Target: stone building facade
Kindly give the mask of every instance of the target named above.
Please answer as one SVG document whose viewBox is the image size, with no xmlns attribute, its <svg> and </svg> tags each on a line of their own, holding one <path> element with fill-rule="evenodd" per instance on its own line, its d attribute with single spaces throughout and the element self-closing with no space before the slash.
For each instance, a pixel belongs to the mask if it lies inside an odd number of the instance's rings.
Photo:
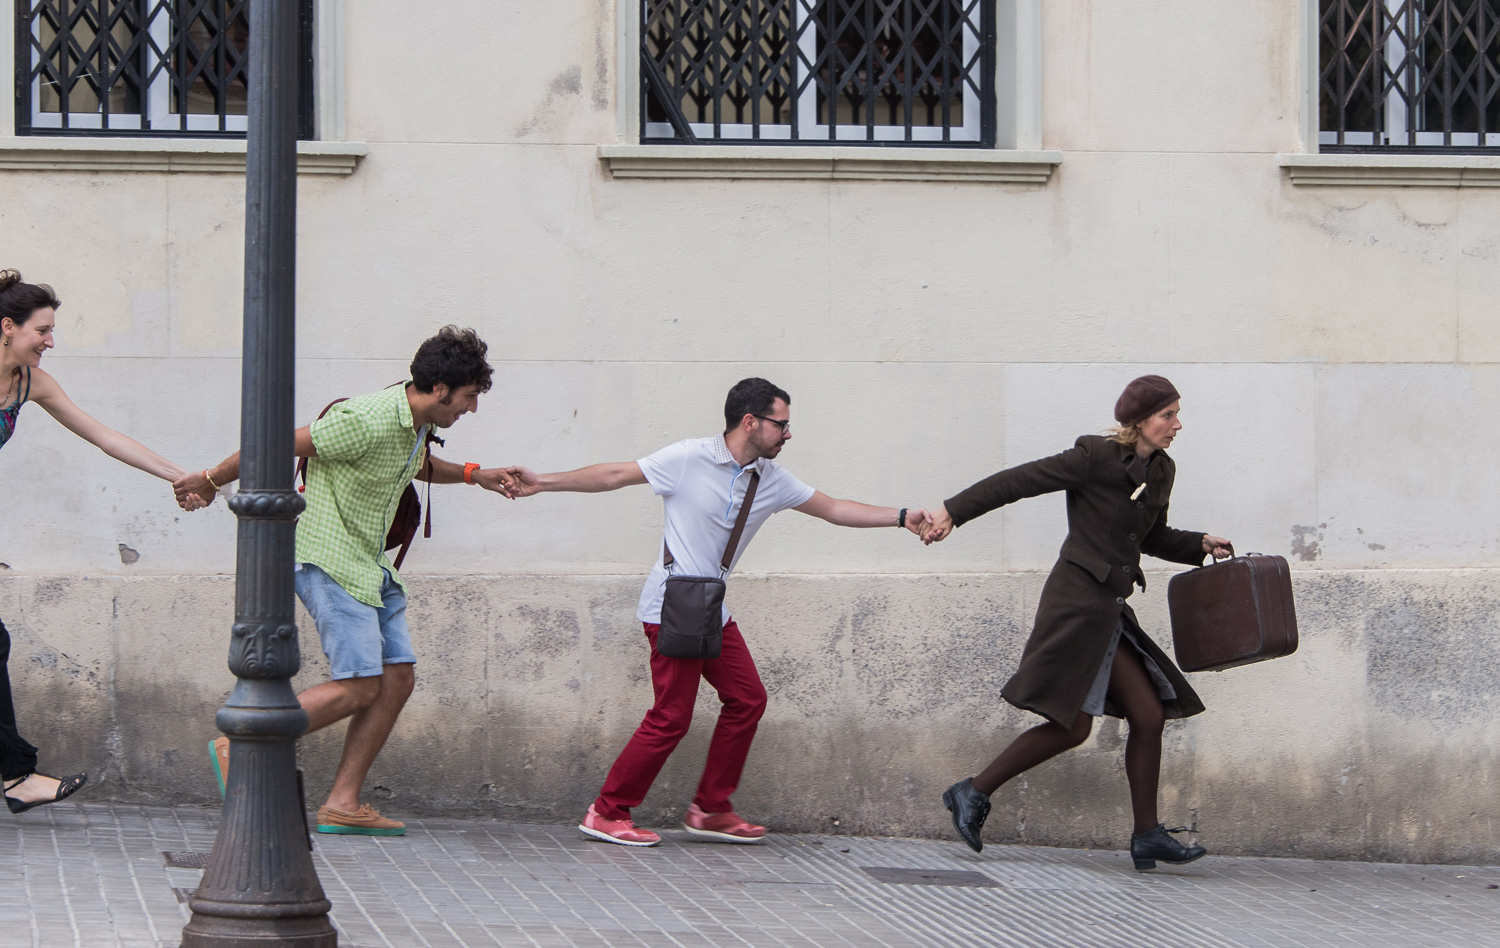
<svg viewBox="0 0 1500 948">
<path fill-rule="evenodd" d="M 679 101 L 696 145 L 673 124 L 649 70 L 670 61 L 639 0 L 467 1 L 434 5 L 316 0 L 309 15 L 307 121 L 300 180 L 298 405 L 307 420 L 327 401 L 399 380 L 417 342 L 448 321 L 475 327 L 491 343 L 497 385 L 450 437 L 444 457 L 554 470 L 642 456 L 673 440 L 717 432 L 724 391 L 741 376 L 764 375 L 792 392 L 796 434 L 781 460 L 803 480 L 834 495 L 909 507 L 932 505 L 986 473 L 1059 450 L 1108 424 L 1115 394 L 1136 374 L 1162 372 L 1185 393 L 1172 521 L 1292 560 L 1304 643 L 1295 657 L 1197 679 L 1210 713 L 1168 728 L 1163 810 L 1219 851 L 1422 860 L 1500 859 L 1500 501 L 1494 416 L 1500 405 L 1500 153 L 1460 115 L 1432 141 L 1441 101 L 1412 93 L 1409 113 L 1348 96 L 1339 145 L 1324 85 L 1340 5 L 1332 0 L 1108 3 L 1086 0 L 950 2 L 947 44 L 970 80 L 947 132 L 872 131 L 845 89 L 833 143 L 818 124 L 821 6 L 797 0 L 809 60 L 785 74 L 801 86 L 803 137 L 690 113 L 713 89 L 687 90 Z M 930 549 L 897 531 L 842 531 L 791 512 L 772 521 L 746 554 L 729 596 L 772 696 L 738 804 L 774 828 L 915 834 L 948 833 L 938 795 L 1033 720 L 999 699 L 1065 527 L 1056 495 L 991 514 Z M 434 535 L 408 557 L 420 686 L 370 781 L 386 810 L 576 819 L 650 701 L 634 599 L 659 542 L 660 504 L 645 490 L 509 502 L 468 488 L 434 490 Z M 204 748 L 230 681 L 223 663 L 231 615 L 234 521 L 223 505 L 184 516 L 161 483 L 112 463 L 30 407 L 0 461 L 0 613 L 17 639 L 11 666 L 25 718 L 49 765 L 91 767 L 116 800 L 214 800 Z M 0 264 L 59 290 L 58 348 L 43 364 L 94 415 L 191 467 L 217 461 L 237 444 L 244 141 L 168 134 L 57 134 L 42 95 L 19 76 L 20 94 L 0 101 Z M 996 795 L 992 838 L 1117 847 L 1129 830 L 1122 729 L 1109 722 L 1078 751 Z M 639 815 L 646 824 L 671 821 L 689 799 L 708 734 L 692 734 Z M 1388 26 L 1374 61 L 1414 82 L 1416 57 L 1426 43 Z M 0 75 L 26 55 L 24 5 L 0 23 Z M 1164 563 L 1137 612 L 1167 641 Z M 302 750 L 313 788 L 331 777 L 334 735 Z M 305 684 L 324 667 L 304 613 Z M 1393 0 L 1431 19 L 1452 3 Z M 912 83 L 910 62 L 885 81 Z"/>
</svg>

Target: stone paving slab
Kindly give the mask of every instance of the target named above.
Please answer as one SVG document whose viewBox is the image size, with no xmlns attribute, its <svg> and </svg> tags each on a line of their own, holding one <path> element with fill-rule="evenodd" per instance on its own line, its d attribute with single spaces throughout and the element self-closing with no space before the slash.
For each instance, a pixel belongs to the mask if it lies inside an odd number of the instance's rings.
<svg viewBox="0 0 1500 948">
<path fill-rule="evenodd" d="M 1263 858 L 1207 858 L 1189 866 L 1135 874 L 1125 853 L 996 846 L 976 855 L 955 842 L 800 835 L 775 836 L 762 846 L 714 845 L 671 830 L 656 850 L 628 849 L 590 840 L 569 826 L 431 819 L 410 821 L 406 838 L 318 837 L 315 860 L 345 948 L 925 948 L 1059 948 L 1500 948 L 1500 868 L 1345 863 Z M 0 948 L 175 948 L 189 913 L 182 899 L 198 885 L 201 870 L 169 866 L 163 853 L 192 854 L 211 850 L 218 813 L 207 809 L 64 803 L 13 818 L 0 831 L 0 890 L 11 894 L 0 906 Z"/>
</svg>

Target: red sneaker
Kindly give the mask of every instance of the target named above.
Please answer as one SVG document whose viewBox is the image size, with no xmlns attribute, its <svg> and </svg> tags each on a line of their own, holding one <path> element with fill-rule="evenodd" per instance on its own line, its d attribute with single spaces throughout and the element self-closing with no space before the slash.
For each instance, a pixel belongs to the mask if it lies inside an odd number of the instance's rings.
<svg viewBox="0 0 1500 948">
<path fill-rule="evenodd" d="M 662 838 L 656 833 L 636 827 L 631 819 L 611 820 L 600 816 L 591 804 L 583 821 L 578 828 L 586 834 L 605 841 L 627 846 L 642 847 L 650 847 L 658 845 Z"/>
<path fill-rule="evenodd" d="M 766 835 L 766 828 L 746 821 L 733 812 L 709 814 L 694 804 L 689 807 L 682 826 L 691 834 L 715 839 L 721 841 L 742 844 L 761 843 Z"/>
</svg>

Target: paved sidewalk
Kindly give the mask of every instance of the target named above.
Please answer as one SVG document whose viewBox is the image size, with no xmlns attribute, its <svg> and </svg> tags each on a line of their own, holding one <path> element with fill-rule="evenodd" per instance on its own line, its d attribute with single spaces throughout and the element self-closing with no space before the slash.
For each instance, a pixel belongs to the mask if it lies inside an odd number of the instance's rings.
<svg viewBox="0 0 1500 948">
<path fill-rule="evenodd" d="M 317 837 L 316 862 L 346 948 L 622 947 L 887 948 L 1010 946 L 1102 948 L 1263 948 L 1267 946 L 1346 946 L 1350 948 L 1500 948 L 1500 868 L 1382 865 L 1253 858 L 1207 858 L 1190 866 L 1137 875 L 1124 854 L 995 845 L 979 856 L 952 842 L 797 835 L 772 837 L 763 847 L 700 843 L 678 830 L 655 850 L 634 850 L 588 840 L 570 826 L 421 819 L 404 839 Z M 193 862 L 213 845 L 216 810 L 63 804 L 8 820 L 0 832 L 1 948 L 176 948 L 200 870 L 168 865 Z"/>
</svg>

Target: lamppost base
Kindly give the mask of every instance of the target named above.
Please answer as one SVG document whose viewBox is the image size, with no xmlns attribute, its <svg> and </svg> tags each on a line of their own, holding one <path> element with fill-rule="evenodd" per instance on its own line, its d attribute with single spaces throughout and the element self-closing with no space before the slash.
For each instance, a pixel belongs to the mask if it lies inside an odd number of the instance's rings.
<svg viewBox="0 0 1500 948">
<path fill-rule="evenodd" d="M 205 915 L 195 912 L 193 919 L 183 930 L 181 948 L 338 948 L 338 935 L 325 916 L 285 919 L 269 925 L 265 919 L 247 919 Z"/>
<path fill-rule="evenodd" d="M 287 679 L 259 682 L 242 679 L 235 690 L 242 700 L 263 699 L 261 709 L 227 706 L 219 712 L 219 722 L 231 735 L 229 782 L 219 833 L 199 888 L 188 904 L 193 916 L 182 932 L 182 948 L 337 948 L 337 932 L 328 917 L 331 906 L 316 876 L 297 779 L 295 734 L 306 729 L 306 714 L 297 705 L 276 707 L 276 701 L 295 702 Z"/>
</svg>

